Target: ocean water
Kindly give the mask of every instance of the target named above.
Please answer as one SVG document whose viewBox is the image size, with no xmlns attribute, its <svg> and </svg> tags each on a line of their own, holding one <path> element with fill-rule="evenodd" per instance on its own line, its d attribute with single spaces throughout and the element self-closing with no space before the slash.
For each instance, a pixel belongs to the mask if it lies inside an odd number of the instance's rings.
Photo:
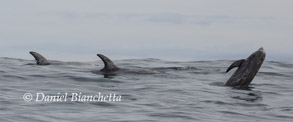
<svg viewBox="0 0 293 122">
<path fill-rule="evenodd" d="M 0 121 L 3 122 L 110 122 L 192 122 L 196 121 L 207 122 L 257 122 L 261 121 L 272 122 L 280 121 L 285 122 L 292 122 L 293 118 L 293 62 L 287 62 L 265 61 L 259 72 L 252 82 L 249 89 L 236 89 L 229 87 L 223 85 L 235 70 L 235 69 L 226 74 L 225 70 L 233 61 L 229 60 L 211 61 L 198 61 L 184 62 L 168 61 L 156 59 L 141 59 L 115 60 L 116 65 L 120 67 L 149 69 L 159 72 L 155 74 L 143 74 L 127 73 L 109 76 L 94 73 L 94 71 L 101 69 L 103 65 L 101 61 L 97 61 L 85 62 L 91 65 L 59 65 L 37 66 L 34 60 L 30 60 L 7 58 L 0 58 Z M 89 101 L 81 98 L 84 96 L 105 96 L 104 97 L 116 94 L 116 101 L 99 98 L 94 101 Z M 58 99 L 48 99 L 51 96 L 58 96 L 65 99 Z M 77 97 L 77 93 L 81 96 L 80 100 L 72 100 Z"/>
</svg>

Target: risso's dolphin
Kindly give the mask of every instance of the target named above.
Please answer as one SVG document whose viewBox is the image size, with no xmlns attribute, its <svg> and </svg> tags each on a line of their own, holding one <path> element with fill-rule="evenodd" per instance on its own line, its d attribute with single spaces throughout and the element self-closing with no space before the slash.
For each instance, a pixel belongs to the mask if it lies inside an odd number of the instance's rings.
<svg viewBox="0 0 293 122">
<path fill-rule="evenodd" d="M 101 54 L 97 54 L 98 57 L 102 60 L 104 64 L 104 68 L 96 72 L 96 73 L 101 74 L 111 74 L 126 73 L 130 73 L 145 74 L 153 74 L 158 73 L 158 72 L 150 70 L 142 69 L 134 69 L 120 68 L 115 65 L 112 60 L 111 60 L 107 57 Z"/>
<path fill-rule="evenodd" d="M 226 86 L 230 86 L 238 88 L 248 87 L 248 86 L 251 82 L 257 73 L 261 66 L 265 58 L 266 54 L 263 48 L 262 47 L 252 54 L 246 59 L 244 59 L 238 60 L 231 64 L 231 65 L 226 71 L 226 73 L 230 71 L 232 69 L 236 67 L 238 67 L 238 68 L 234 73 L 228 80 L 225 84 Z"/>
<path fill-rule="evenodd" d="M 28 52 L 35 58 L 37 66 L 38 65 L 93 65 L 89 63 L 77 62 L 69 62 L 53 61 L 48 61 L 45 57 L 38 53 L 33 51 Z"/>
<path fill-rule="evenodd" d="M 44 57 L 38 53 L 33 51 L 28 52 L 35 58 L 37 65 L 48 65 L 52 63 L 48 63 L 50 62 Z"/>
</svg>

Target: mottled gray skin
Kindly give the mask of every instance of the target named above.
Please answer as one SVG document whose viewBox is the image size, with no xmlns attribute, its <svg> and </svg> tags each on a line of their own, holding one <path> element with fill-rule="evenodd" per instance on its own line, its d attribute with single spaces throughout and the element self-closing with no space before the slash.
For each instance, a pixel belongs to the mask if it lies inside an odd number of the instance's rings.
<svg viewBox="0 0 293 122">
<path fill-rule="evenodd" d="M 228 80 L 225 84 L 226 86 L 230 86 L 238 88 L 248 87 L 248 86 L 251 82 L 259 70 L 265 58 L 266 54 L 263 48 L 259 48 L 259 50 L 258 50 L 252 54 L 246 59 L 243 59 L 236 61 L 233 63 L 231 65 L 227 70 L 226 73 L 228 72 L 235 67 L 239 67 L 238 68 L 234 73 Z"/>
<path fill-rule="evenodd" d="M 109 58 L 101 54 L 97 54 L 98 57 L 100 57 L 104 64 L 105 65 L 103 69 L 102 69 L 99 71 L 106 72 L 115 72 L 121 70 L 121 69 L 116 66 Z"/>
<path fill-rule="evenodd" d="M 28 52 L 35 58 L 37 65 L 49 65 L 50 64 L 48 60 L 44 57 L 38 53 L 33 51 Z"/>
<path fill-rule="evenodd" d="M 97 54 L 98 58 L 99 56 L 101 60 L 102 60 L 104 64 L 104 68 L 97 72 L 95 73 L 102 74 L 112 74 L 127 73 L 131 73 L 146 74 L 152 74 L 159 73 L 154 71 L 142 69 L 132 69 L 120 68 L 115 65 L 109 58 L 101 54 Z"/>
<path fill-rule="evenodd" d="M 38 53 L 33 51 L 28 52 L 35 58 L 37 66 L 38 65 L 93 65 L 89 63 L 77 62 L 69 62 L 53 61 L 48 61 L 45 57 Z"/>
</svg>

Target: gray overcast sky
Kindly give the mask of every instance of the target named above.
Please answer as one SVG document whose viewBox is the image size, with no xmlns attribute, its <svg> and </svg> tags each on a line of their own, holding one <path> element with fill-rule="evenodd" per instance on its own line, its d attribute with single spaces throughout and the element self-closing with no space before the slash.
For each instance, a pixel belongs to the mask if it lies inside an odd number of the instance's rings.
<svg viewBox="0 0 293 122">
<path fill-rule="evenodd" d="M 134 58 L 157 58 L 169 60 L 206 60 L 233 59 L 245 58 L 260 47 L 264 47 L 267 53 L 267 60 L 288 60 L 293 61 L 292 49 L 293 37 L 293 0 L 50 0 L 46 1 L 34 0 L 0 0 L 0 57 L 9 57 L 29 59 L 34 59 L 29 55 L 28 51 L 33 50 L 39 52 L 49 59 L 86 61 L 97 60 L 96 53 L 102 53 L 115 59 Z"/>
</svg>

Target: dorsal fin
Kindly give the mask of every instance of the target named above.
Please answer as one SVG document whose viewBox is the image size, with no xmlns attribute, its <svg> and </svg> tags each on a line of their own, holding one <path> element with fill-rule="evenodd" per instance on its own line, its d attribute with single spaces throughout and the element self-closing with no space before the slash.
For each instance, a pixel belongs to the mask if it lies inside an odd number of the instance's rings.
<svg viewBox="0 0 293 122">
<path fill-rule="evenodd" d="M 246 59 L 240 59 L 242 60 L 238 60 L 231 64 L 229 68 L 226 70 L 226 73 L 230 71 L 232 69 L 236 67 L 240 67 L 245 60 Z"/>
<path fill-rule="evenodd" d="M 38 53 L 33 51 L 28 52 L 34 57 L 37 62 L 37 65 L 49 65 L 50 64 L 47 59 Z"/>
<path fill-rule="evenodd" d="M 101 54 L 97 54 L 98 57 L 100 57 L 104 64 L 104 68 L 100 71 L 116 71 L 120 69 L 116 66 L 115 65 L 109 58 Z"/>
</svg>

